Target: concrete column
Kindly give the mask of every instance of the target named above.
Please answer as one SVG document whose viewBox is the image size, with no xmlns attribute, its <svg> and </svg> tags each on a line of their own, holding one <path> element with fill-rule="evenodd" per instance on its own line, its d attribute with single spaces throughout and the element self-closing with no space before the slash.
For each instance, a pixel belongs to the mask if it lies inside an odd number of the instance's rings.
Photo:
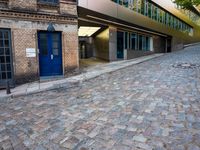
<svg viewBox="0 0 200 150">
<path fill-rule="evenodd" d="M 109 29 L 109 61 L 116 61 L 117 59 L 117 28 L 113 27 L 110 26 Z"/>
<path fill-rule="evenodd" d="M 152 51 L 154 51 L 153 38 L 154 37 L 150 37 L 150 51 L 154 52 Z"/>
</svg>

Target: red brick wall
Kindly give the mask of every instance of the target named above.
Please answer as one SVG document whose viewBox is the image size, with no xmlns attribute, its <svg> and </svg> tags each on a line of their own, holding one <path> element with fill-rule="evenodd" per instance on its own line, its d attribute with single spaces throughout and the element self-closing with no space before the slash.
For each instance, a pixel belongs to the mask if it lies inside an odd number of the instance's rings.
<svg viewBox="0 0 200 150">
<path fill-rule="evenodd" d="M 60 13 L 63 14 L 68 14 L 77 15 L 77 8 L 76 3 L 72 3 L 62 2 L 61 0 L 60 5 Z"/>
<path fill-rule="evenodd" d="M 12 8 L 19 9 L 34 10 L 37 10 L 37 0 L 9 0 L 9 8 L 14 9 Z"/>
<path fill-rule="evenodd" d="M 36 39 L 35 34 L 36 36 L 36 30 L 30 29 L 12 29 L 11 31 L 12 35 L 13 51 L 14 68 L 14 72 L 16 81 L 16 83 L 19 83 L 31 81 L 38 79 L 38 64 L 37 57 L 33 58 L 27 58 L 26 55 L 26 48 L 36 48 Z"/>
<path fill-rule="evenodd" d="M 77 34 L 79 33 L 75 32 L 77 33 L 63 33 L 63 59 L 65 72 L 68 72 L 68 70 L 74 69 L 78 67 L 79 66 L 78 51 L 78 36 Z"/>
</svg>

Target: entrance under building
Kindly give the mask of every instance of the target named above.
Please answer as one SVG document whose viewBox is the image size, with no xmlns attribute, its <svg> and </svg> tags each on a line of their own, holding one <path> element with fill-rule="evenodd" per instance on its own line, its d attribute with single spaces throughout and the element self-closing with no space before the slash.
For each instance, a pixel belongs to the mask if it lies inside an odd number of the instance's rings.
<svg viewBox="0 0 200 150">
<path fill-rule="evenodd" d="M 84 20 L 79 20 L 79 28 L 78 32 L 79 38 L 79 54 L 80 64 L 80 68 L 85 68 L 98 65 L 103 63 L 107 63 L 109 60 L 109 39 L 108 34 L 109 36 L 109 31 L 108 27 L 103 25 L 91 22 L 83 21 Z"/>
<path fill-rule="evenodd" d="M 166 40 L 167 44 L 166 42 L 167 46 L 167 53 L 170 53 L 171 51 L 171 42 L 172 42 L 171 38 L 167 38 L 167 42 Z"/>
<path fill-rule="evenodd" d="M 88 23 L 82 22 L 80 23 L 79 24 L 79 29 L 78 33 L 79 37 L 79 58 L 82 59 L 87 59 L 95 57 L 99 57 L 96 54 L 96 43 L 95 45 L 96 40 L 96 36 L 98 36 L 98 35 L 102 30 L 101 26 L 97 25 L 93 25 Z"/>
</svg>

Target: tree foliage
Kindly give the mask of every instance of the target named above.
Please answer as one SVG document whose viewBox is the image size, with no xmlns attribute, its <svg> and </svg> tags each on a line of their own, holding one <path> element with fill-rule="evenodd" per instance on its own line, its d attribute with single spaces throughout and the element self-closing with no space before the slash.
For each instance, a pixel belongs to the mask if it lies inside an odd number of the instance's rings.
<svg viewBox="0 0 200 150">
<path fill-rule="evenodd" d="M 200 0 L 174 0 L 175 3 L 180 6 L 184 9 L 191 9 L 194 7 L 192 6 L 196 6 L 200 5 Z"/>
</svg>

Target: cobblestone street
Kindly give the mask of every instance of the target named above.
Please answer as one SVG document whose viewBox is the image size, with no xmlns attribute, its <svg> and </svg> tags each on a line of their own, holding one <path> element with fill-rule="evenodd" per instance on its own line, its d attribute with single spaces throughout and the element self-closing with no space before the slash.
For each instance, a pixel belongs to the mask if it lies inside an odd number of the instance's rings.
<svg viewBox="0 0 200 150">
<path fill-rule="evenodd" d="M 103 75 L 97 78 L 82 83 L 78 86 L 70 89 L 61 89 L 8 100 L 0 102 L 0 150 L 26 150 L 30 149 L 37 150 L 64 150 L 68 149 L 73 150 L 144 150 L 200 150 L 200 46 L 193 46 L 181 51 L 165 55 L 112 73 Z"/>
</svg>

